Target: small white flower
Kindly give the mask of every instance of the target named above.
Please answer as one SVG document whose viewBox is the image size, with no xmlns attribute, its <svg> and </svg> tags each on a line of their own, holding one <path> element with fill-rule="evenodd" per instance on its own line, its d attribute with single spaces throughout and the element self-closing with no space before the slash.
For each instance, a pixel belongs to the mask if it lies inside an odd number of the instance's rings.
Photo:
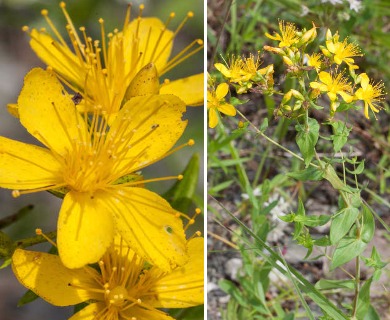
<svg viewBox="0 0 390 320">
<path fill-rule="evenodd" d="M 350 8 L 350 10 L 355 10 L 353 11 L 358 12 L 362 9 L 362 5 L 361 0 L 347 0 L 349 4 Z"/>
</svg>

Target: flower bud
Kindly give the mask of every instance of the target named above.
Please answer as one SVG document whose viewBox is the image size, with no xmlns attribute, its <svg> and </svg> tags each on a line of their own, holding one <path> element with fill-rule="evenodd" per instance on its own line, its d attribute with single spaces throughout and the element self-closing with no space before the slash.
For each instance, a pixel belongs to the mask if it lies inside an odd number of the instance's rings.
<svg viewBox="0 0 390 320">
<path fill-rule="evenodd" d="M 314 27 L 304 33 L 301 39 L 301 42 L 304 43 L 309 43 L 313 41 L 316 37 L 317 35 L 316 27 L 314 23 L 315 22 L 312 22 L 313 26 Z"/>
</svg>

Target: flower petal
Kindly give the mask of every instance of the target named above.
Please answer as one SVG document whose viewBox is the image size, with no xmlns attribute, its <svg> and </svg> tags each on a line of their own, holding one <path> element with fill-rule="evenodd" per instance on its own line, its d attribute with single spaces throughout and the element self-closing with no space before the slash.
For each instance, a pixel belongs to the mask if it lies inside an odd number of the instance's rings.
<svg viewBox="0 0 390 320">
<path fill-rule="evenodd" d="M 182 265 L 187 261 L 186 244 L 182 221 L 174 214 L 176 213 L 165 200 L 155 193 L 142 188 L 124 188 L 112 194 L 107 203 L 109 211 L 114 213 L 117 228 L 122 237 L 135 252 L 141 257 L 165 271 L 169 271 L 178 265 Z"/>
<path fill-rule="evenodd" d="M 168 83 L 163 85 L 160 90 L 160 94 L 172 94 L 179 97 L 180 99 L 184 101 L 186 105 L 199 106 L 204 104 L 204 74 L 202 73 L 174 81 Z"/>
<path fill-rule="evenodd" d="M 120 153 L 121 161 L 118 160 L 118 166 L 116 170 L 122 175 L 139 170 L 139 168 L 148 165 L 161 158 L 164 154 L 168 152 L 181 136 L 188 122 L 181 119 L 186 107 L 183 101 L 173 95 L 156 95 L 148 96 L 134 97 L 127 102 L 121 110 L 112 125 L 107 140 L 113 139 L 110 143 L 115 145 L 116 151 Z"/>
<path fill-rule="evenodd" d="M 231 77 L 231 74 L 228 68 L 224 65 L 220 63 L 216 63 L 215 65 L 214 63 L 214 67 L 224 75 L 224 76 L 228 78 Z"/>
<path fill-rule="evenodd" d="M 110 196 L 103 192 L 97 192 L 93 194 L 70 191 L 65 197 L 60 212 L 58 220 L 57 242 L 59 254 L 65 266 L 69 268 L 78 268 L 90 263 L 97 262 L 103 255 L 112 242 L 114 235 L 114 227 L 112 214 L 103 204 Z"/>
<path fill-rule="evenodd" d="M 57 184 L 61 181 L 62 177 L 60 164 L 52 154 L 47 149 L 9 139 L 0 136 L 0 186 L 4 188 L 22 190 L 40 188 Z"/>
<path fill-rule="evenodd" d="M 157 295 L 150 295 L 148 300 L 142 299 L 157 308 L 184 308 L 204 304 L 204 267 L 203 263 L 204 259 L 204 238 L 200 237 L 192 239 L 188 243 L 189 260 L 183 267 L 175 269 L 175 270 L 158 280 L 153 290 Z"/>
<path fill-rule="evenodd" d="M 43 62 L 54 69 L 59 74 L 73 85 L 81 89 L 83 88 L 86 75 L 87 68 L 80 65 L 80 59 L 66 46 L 62 45 L 53 39 L 50 35 L 45 32 L 39 31 L 35 29 L 32 29 L 30 35 L 31 38 L 30 43 L 32 49 Z"/>
<path fill-rule="evenodd" d="M 166 29 L 166 27 L 162 21 L 156 18 L 143 18 L 141 19 L 134 19 L 128 26 L 124 32 L 124 52 L 131 52 L 132 54 L 125 57 L 126 59 L 126 67 L 125 74 L 130 73 L 132 68 L 137 67 L 136 71 L 138 71 L 147 64 L 151 62 L 155 63 L 155 64 L 160 76 L 170 56 L 173 44 L 173 32 Z M 136 62 L 140 59 L 139 63 Z"/>
<path fill-rule="evenodd" d="M 87 131 L 84 121 L 76 111 L 75 106 L 71 98 L 66 92 L 54 74 L 39 68 L 34 68 L 26 75 L 23 88 L 18 99 L 19 113 L 21 122 L 31 134 L 49 148 L 62 155 L 68 150 L 72 150 L 72 146 L 75 140 L 81 140 L 85 141 L 85 134 Z"/>
<path fill-rule="evenodd" d="M 137 305 L 135 305 L 135 306 L 126 310 L 122 311 L 122 312 L 125 316 L 124 320 L 125 319 L 149 320 L 176 320 L 164 312 L 156 309 L 153 309 L 149 310 L 141 307 Z M 83 319 L 79 318 L 81 319 L 79 320 L 85 320 Z M 75 320 L 73 319 L 68 319 L 71 320 Z"/>
<path fill-rule="evenodd" d="M 16 249 L 12 258 L 12 268 L 17 279 L 26 287 L 34 292 L 48 302 L 57 306 L 65 306 L 77 304 L 92 299 L 104 299 L 104 295 L 95 293 L 89 291 L 78 289 L 69 285 L 71 283 L 77 283 L 85 286 L 98 288 L 93 275 L 98 273 L 93 268 L 87 267 L 80 269 L 69 269 L 64 266 L 59 256 L 46 253 L 23 250 L 24 249 Z"/>
<path fill-rule="evenodd" d="M 218 105 L 218 110 L 222 113 L 223 113 L 229 116 L 235 116 L 236 114 L 236 110 L 234 106 L 230 104 L 226 103 L 225 103 Z"/>
<path fill-rule="evenodd" d="M 76 313 L 71 317 L 67 320 L 96 320 L 96 315 L 103 311 L 106 306 L 106 304 L 102 302 L 98 302 L 96 303 L 92 303 L 88 305 L 87 306 Z"/>
<path fill-rule="evenodd" d="M 219 119 L 217 112 L 215 108 L 210 108 L 209 111 L 209 127 L 211 128 L 215 128 L 217 126 Z"/>
<path fill-rule="evenodd" d="M 223 99 L 227 94 L 229 90 L 229 85 L 226 83 L 223 83 L 219 84 L 216 90 L 216 98 L 219 100 Z"/>
<path fill-rule="evenodd" d="M 332 83 L 332 79 L 331 75 L 327 72 L 322 71 L 319 73 L 319 77 L 320 81 L 327 85 L 331 84 Z"/>
</svg>

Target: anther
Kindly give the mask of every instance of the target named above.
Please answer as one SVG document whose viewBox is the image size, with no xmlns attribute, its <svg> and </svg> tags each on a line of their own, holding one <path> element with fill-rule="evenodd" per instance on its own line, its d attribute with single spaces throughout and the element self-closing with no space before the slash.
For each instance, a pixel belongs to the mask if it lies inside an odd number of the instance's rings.
<svg viewBox="0 0 390 320">
<path fill-rule="evenodd" d="M 45 239 L 52 245 L 55 247 L 57 247 L 56 243 L 52 241 L 49 237 L 42 232 L 42 229 L 38 228 L 35 231 L 36 235 L 41 236 Z"/>
<path fill-rule="evenodd" d="M 62 1 L 60 3 L 60 7 L 63 8 L 67 7 L 66 6 L 66 3 Z"/>
<path fill-rule="evenodd" d="M 170 18 L 174 18 L 175 17 L 175 13 L 173 12 L 170 13 Z"/>
<path fill-rule="evenodd" d="M 196 40 L 197 44 L 202 45 L 203 45 L 203 40 L 202 39 L 198 39 Z"/>
<path fill-rule="evenodd" d="M 190 18 L 194 17 L 194 13 L 191 11 L 190 10 L 187 14 L 187 17 Z"/>
<path fill-rule="evenodd" d="M 29 27 L 27 26 L 23 26 L 22 29 L 23 32 L 25 32 L 29 31 Z"/>
<path fill-rule="evenodd" d="M 19 190 L 13 190 L 12 192 L 12 196 L 15 198 L 19 197 L 21 193 L 20 192 Z"/>
<path fill-rule="evenodd" d="M 201 213 L 201 209 L 200 208 L 196 208 L 195 211 L 196 214 L 200 214 Z"/>
<path fill-rule="evenodd" d="M 178 175 L 178 177 L 177 177 L 179 181 L 183 179 L 185 177 L 182 175 Z"/>
<path fill-rule="evenodd" d="M 46 9 L 42 9 L 41 11 L 41 15 L 46 16 L 48 15 L 48 10 Z"/>
<path fill-rule="evenodd" d="M 104 23 L 104 19 L 102 18 L 101 18 L 98 20 L 100 24 L 103 24 Z"/>
<path fill-rule="evenodd" d="M 195 143 L 196 142 L 192 139 L 190 139 L 187 144 L 189 145 L 187 146 L 193 146 Z"/>
</svg>

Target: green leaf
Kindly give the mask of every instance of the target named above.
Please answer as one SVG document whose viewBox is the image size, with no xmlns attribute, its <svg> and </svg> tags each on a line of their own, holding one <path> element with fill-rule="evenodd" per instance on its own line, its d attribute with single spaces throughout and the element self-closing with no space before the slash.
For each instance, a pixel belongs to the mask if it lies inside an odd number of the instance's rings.
<svg viewBox="0 0 390 320">
<path fill-rule="evenodd" d="M 361 254 L 368 245 L 360 239 L 353 238 L 349 237 L 344 237 L 346 238 L 341 239 L 337 247 L 334 252 L 330 270 L 333 270 L 339 266 L 340 266 L 351 260 Z"/>
<path fill-rule="evenodd" d="M 244 104 L 248 102 L 250 100 L 248 99 L 241 100 L 235 97 L 231 97 L 230 99 L 230 103 L 234 106 L 236 106 Z"/>
<path fill-rule="evenodd" d="M 225 292 L 231 295 L 232 298 L 236 300 L 239 304 L 245 307 L 246 306 L 248 306 L 248 302 L 247 301 L 240 290 L 236 287 L 234 283 L 228 280 L 224 279 L 223 279 L 218 282 L 219 287 Z"/>
<path fill-rule="evenodd" d="M 262 123 L 259 128 L 259 131 L 263 133 L 264 133 L 264 132 L 268 127 L 268 118 L 264 118 L 263 122 Z"/>
<path fill-rule="evenodd" d="M 299 124 L 295 127 L 298 133 L 296 137 L 296 142 L 303 156 L 306 167 L 308 166 L 314 156 L 315 152 L 315 146 L 317 142 L 319 134 L 319 130 L 320 126 L 316 120 L 308 117 L 308 126 Z"/>
<path fill-rule="evenodd" d="M 304 220 L 302 221 L 304 225 L 308 226 L 309 227 L 314 227 L 321 226 L 325 224 L 329 221 L 331 217 L 327 215 L 309 215 L 311 216 L 306 216 Z"/>
<path fill-rule="evenodd" d="M 375 222 L 373 216 L 373 215 L 368 207 L 364 205 L 363 208 L 363 220 L 361 232 L 361 238 L 365 243 L 369 243 L 372 239 L 375 231 Z"/>
<path fill-rule="evenodd" d="M 364 170 L 364 160 L 360 162 L 358 166 L 355 170 L 350 170 L 346 168 L 347 171 L 352 174 L 357 174 L 355 175 L 361 174 Z"/>
<path fill-rule="evenodd" d="M 330 231 L 330 239 L 332 244 L 335 244 L 348 233 L 350 229 L 355 222 L 359 214 L 359 209 L 352 207 L 346 207 L 336 213 L 334 218 L 332 221 Z"/>
<path fill-rule="evenodd" d="M 379 280 L 379 278 L 381 274 L 381 269 L 382 269 L 388 264 L 386 263 L 381 261 L 381 258 L 375 246 L 372 249 L 371 255 L 370 258 L 362 257 L 362 258 L 367 266 L 367 267 L 371 267 L 374 268 L 375 271 L 373 276 L 373 280 L 375 281 Z"/>
<path fill-rule="evenodd" d="M 181 320 L 194 320 L 203 319 L 204 309 L 204 305 L 200 305 L 198 306 L 181 309 L 171 309 L 170 308 L 169 313 L 174 319 Z"/>
<path fill-rule="evenodd" d="M 369 278 L 363 285 L 360 289 L 360 291 L 358 297 L 358 304 L 356 316 L 357 319 L 363 319 L 366 315 L 368 312 L 370 305 L 370 289 L 372 281 L 372 278 Z"/>
<path fill-rule="evenodd" d="M 298 171 L 287 173 L 287 177 L 288 176 L 299 181 L 318 181 L 323 179 L 323 171 L 318 168 L 312 166 L 308 166 L 310 167 Z"/>
<path fill-rule="evenodd" d="M 183 175 L 183 179 L 175 183 L 163 196 L 176 210 L 183 212 L 187 212 L 192 202 L 193 196 L 194 196 L 197 184 L 199 171 L 199 154 L 195 153 L 190 160 L 182 174 Z"/>
<path fill-rule="evenodd" d="M 333 148 L 335 152 L 339 152 L 348 140 L 348 136 L 352 128 L 348 128 L 344 122 L 340 121 L 336 121 L 328 123 L 332 126 L 334 135 L 331 135 L 331 139 L 333 142 Z"/>
<path fill-rule="evenodd" d="M 375 309 L 371 304 L 368 308 L 368 310 L 363 320 L 381 320 L 380 316 L 379 315 Z"/>
<path fill-rule="evenodd" d="M 27 290 L 24 295 L 20 298 L 17 304 L 18 307 L 20 307 L 29 303 L 40 297 L 32 291 L 31 290 Z"/>
<path fill-rule="evenodd" d="M 320 290 L 326 290 L 343 289 L 347 289 L 354 290 L 355 286 L 355 281 L 351 280 L 336 280 L 320 279 L 315 285 L 316 288 Z"/>
</svg>

